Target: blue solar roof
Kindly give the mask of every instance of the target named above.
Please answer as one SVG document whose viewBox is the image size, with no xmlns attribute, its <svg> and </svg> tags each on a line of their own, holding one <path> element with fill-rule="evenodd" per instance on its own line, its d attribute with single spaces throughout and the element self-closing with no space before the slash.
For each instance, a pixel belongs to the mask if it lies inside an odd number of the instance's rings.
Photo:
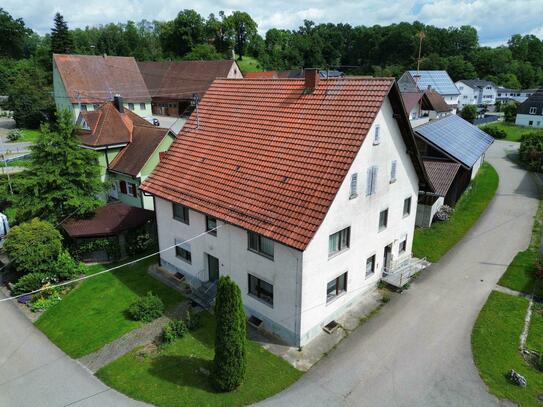
<svg viewBox="0 0 543 407">
<path fill-rule="evenodd" d="M 444 118 L 425 124 L 414 129 L 418 135 L 443 151 L 466 167 L 471 168 L 481 156 L 489 147 L 493 143 L 494 139 L 483 131 L 456 115 L 451 115 Z"/>
<path fill-rule="evenodd" d="M 456 86 L 446 71 L 419 71 L 413 70 L 408 72 L 415 81 L 419 90 L 424 90 L 428 89 L 428 86 L 442 95 L 456 95 L 460 94 Z"/>
</svg>

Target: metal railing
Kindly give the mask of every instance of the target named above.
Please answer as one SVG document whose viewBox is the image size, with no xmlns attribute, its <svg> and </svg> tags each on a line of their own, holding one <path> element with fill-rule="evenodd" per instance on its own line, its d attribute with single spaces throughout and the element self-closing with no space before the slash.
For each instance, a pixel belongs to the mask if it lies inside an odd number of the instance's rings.
<svg viewBox="0 0 543 407">
<path fill-rule="evenodd" d="M 407 284 L 412 276 L 421 270 L 425 268 L 430 264 L 425 257 L 421 259 L 410 257 L 388 268 L 384 268 L 382 280 L 392 285 L 400 288 Z"/>
</svg>

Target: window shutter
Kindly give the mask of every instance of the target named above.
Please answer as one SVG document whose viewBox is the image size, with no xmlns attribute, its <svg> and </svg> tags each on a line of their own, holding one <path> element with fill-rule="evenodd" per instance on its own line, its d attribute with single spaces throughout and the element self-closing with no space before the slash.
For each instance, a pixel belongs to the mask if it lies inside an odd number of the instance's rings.
<svg viewBox="0 0 543 407">
<path fill-rule="evenodd" d="M 136 197 L 138 196 L 137 191 L 137 186 L 136 184 L 132 184 L 133 188 L 132 190 L 132 194 L 135 198 Z"/>
<path fill-rule="evenodd" d="M 375 194 L 376 193 L 377 175 L 378 171 L 378 167 L 374 166 L 373 168 L 372 166 L 372 176 L 371 191 L 371 195 Z"/>
<path fill-rule="evenodd" d="M 120 192 L 126 194 L 127 192 L 126 182 L 124 181 L 120 181 L 119 184 Z"/>
<path fill-rule="evenodd" d="M 378 123 L 375 127 L 374 132 L 374 145 L 379 144 L 380 142 L 380 126 Z"/>
<path fill-rule="evenodd" d="M 366 193 L 366 196 L 370 196 L 372 192 L 372 181 L 373 167 L 369 168 L 368 167 L 367 174 Z"/>
<path fill-rule="evenodd" d="M 353 173 L 351 176 L 350 189 L 350 198 L 352 198 L 356 197 L 358 193 L 357 190 L 357 181 L 358 175 L 357 173 Z"/>
<path fill-rule="evenodd" d="M 395 160 L 393 160 L 391 164 L 391 169 L 390 180 L 391 182 L 395 182 L 396 180 L 397 164 L 397 161 Z"/>
</svg>

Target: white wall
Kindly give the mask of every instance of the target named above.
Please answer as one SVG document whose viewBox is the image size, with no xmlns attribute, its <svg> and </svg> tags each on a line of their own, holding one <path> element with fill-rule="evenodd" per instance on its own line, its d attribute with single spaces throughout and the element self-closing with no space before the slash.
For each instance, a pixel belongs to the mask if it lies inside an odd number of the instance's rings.
<svg viewBox="0 0 543 407">
<path fill-rule="evenodd" d="M 472 104 L 478 104 L 478 93 L 473 89 L 461 81 L 455 83 L 460 93 L 458 100 L 458 109 L 462 109 L 465 105 Z"/>
<path fill-rule="evenodd" d="M 347 307 L 359 301 L 365 292 L 374 288 L 381 277 L 382 271 L 384 247 L 393 242 L 393 255 L 397 260 L 399 242 L 403 236 L 407 235 L 407 256 L 411 251 L 417 205 L 418 181 L 417 176 L 396 122 L 392 117 L 392 110 L 388 98 L 376 119 L 364 143 L 325 218 L 303 255 L 301 338 L 302 345 L 321 331 L 321 327 L 345 311 Z M 350 248 L 332 258 L 328 258 L 328 248 L 329 236 L 347 226 L 351 226 L 351 235 Z M 347 271 L 348 273 L 347 292 L 330 303 L 326 303 L 327 282 Z M 378 165 L 378 181 L 375 195 L 366 197 L 366 170 L 373 165 Z M 369 279 L 365 277 L 366 259 L 376 253 L 376 272 Z M 350 177 L 353 172 L 358 173 L 358 197 L 349 200 Z M 388 226 L 384 231 L 378 232 L 379 212 L 385 208 L 389 209 Z M 403 204 L 406 197 L 412 197 L 410 216 L 403 218 Z M 397 160 L 397 182 L 390 183 L 391 160 Z M 375 124 L 380 124 L 381 136 L 380 144 L 372 145 Z"/>
<path fill-rule="evenodd" d="M 236 62 L 234 60 L 231 68 L 227 76 L 227 78 L 232 79 L 243 79 L 243 76 Z"/>
<path fill-rule="evenodd" d="M 518 114 L 517 114 L 515 122 L 517 125 L 524 126 L 534 127 L 539 128 L 543 128 L 543 115 Z"/>
<path fill-rule="evenodd" d="M 253 314 L 264 321 L 265 328 L 294 344 L 297 330 L 296 305 L 299 296 L 298 291 L 302 257 L 301 252 L 278 243 L 274 241 L 274 259 L 272 260 L 248 250 L 247 230 L 219 221 L 221 226 L 217 231 L 217 236 L 206 235 L 189 243 L 192 257 L 192 265 L 175 256 L 175 250 L 171 249 L 161 254 L 163 265 L 168 268 L 167 262 L 189 277 L 208 280 L 205 252 L 220 259 L 220 275 L 229 275 L 240 287 L 243 297 L 243 301 L 248 314 Z M 173 211 L 171 202 L 159 198 L 155 198 L 160 250 L 164 249 L 175 244 L 175 240 L 184 241 L 205 231 L 205 215 L 192 210 L 189 211 L 190 226 L 173 219 Z M 274 302 L 272 307 L 248 294 L 248 273 L 250 273 L 274 285 Z"/>
<path fill-rule="evenodd" d="M 472 168 L 471 173 L 471 180 L 473 180 L 476 176 L 481 166 L 484 161 L 485 155 L 483 154 L 475 163 Z"/>
</svg>

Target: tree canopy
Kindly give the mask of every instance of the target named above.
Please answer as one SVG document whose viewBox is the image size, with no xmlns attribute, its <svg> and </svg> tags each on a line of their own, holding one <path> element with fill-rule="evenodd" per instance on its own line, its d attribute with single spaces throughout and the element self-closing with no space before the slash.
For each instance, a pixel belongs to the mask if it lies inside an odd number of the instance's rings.
<svg viewBox="0 0 543 407">
<path fill-rule="evenodd" d="M 57 12 L 54 18 L 54 26 L 51 31 L 51 49 L 52 53 L 65 54 L 71 53 L 74 49 L 74 45 L 72 35 L 68 28 L 68 26 L 61 14 Z"/>
</svg>

